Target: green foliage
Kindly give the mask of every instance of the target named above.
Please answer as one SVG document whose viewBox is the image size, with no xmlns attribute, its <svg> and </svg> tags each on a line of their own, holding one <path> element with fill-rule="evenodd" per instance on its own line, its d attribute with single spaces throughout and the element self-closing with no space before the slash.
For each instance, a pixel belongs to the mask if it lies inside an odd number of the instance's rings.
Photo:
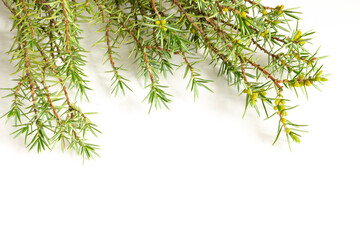
<svg viewBox="0 0 360 240">
<path fill-rule="evenodd" d="M 189 79 L 187 88 L 193 92 L 195 100 L 202 89 L 212 91 L 208 85 L 213 80 L 203 79 L 195 64 L 210 58 L 212 66 L 219 66 L 218 74 L 226 77 L 228 85 L 237 89 L 238 93 L 246 95 L 245 113 L 247 109 L 252 108 L 260 115 L 260 109 L 264 110 L 267 119 L 278 116 L 279 122 L 275 143 L 283 132 L 289 141 L 300 142 L 301 125 L 296 124 L 285 118 L 290 110 L 295 108 L 284 95 L 293 92 L 297 95 L 300 88 L 307 97 L 307 87 L 317 87 L 327 80 L 318 61 L 317 52 L 312 53 L 305 48 L 309 43 L 314 32 L 302 32 L 297 24 L 292 28 L 292 22 L 299 20 L 299 13 L 293 9 L 286 9 L 283 5 L 272 7 L 262 5 L 260 1 L 246 0 L 169 0 L 165 1 L 145 0 L 88 0 L 84 1 L 66 0 L 49 1 L 45 0 L 2 0 L 11 13 L 14 28 L 17 32 L 14 43 L 9 52 L 16 68 L 16 85 L 9 90 L 13 101 L 10 110 L 3 116 L 14 120 L 16 130 L 14 136 L 24 135 L 26 144 L 30 150 L 35 148 L 39 151 L 53 148 L 58 142 L 63 149 L 73 149 L 85 158 L 91 158 L 99 147 L 88 142 L 86 135 L 100 133 L 97 128 L 75 103 L 79 99 L 88 99 L 87 94 L 89 90 L 87 77 L 83 70 L 86 61 L 84 56 L 86 51 L 80 44 L 83 22 L 97 25 L 102 37 L 95 43 L 107 45 L 104 60 L 111 65 L 113 94 L 117 95 L 131 90 L 128 85 L 130 80 L 121 75 L 124 69 L 119 63 L 121 58 L 117 51 L 124 42 L 131 44 L 132 48 L 129 54 L 134 56 L 139 68 L 138 77 L 144 78 L 144 86 L 150 90 L 145 99 L 152 108 L 168 107 L 172 97 L 166 90 L 167 86 L 161 85 L 161 75 L 165 78 L 176 69 L 185 67 L 184 77 Z M 173 63 L 173 56 L 179 56 L 184 60 L 180 66 Z M 74 97 L 69 95 L 75 91 Z"/>
</svg>

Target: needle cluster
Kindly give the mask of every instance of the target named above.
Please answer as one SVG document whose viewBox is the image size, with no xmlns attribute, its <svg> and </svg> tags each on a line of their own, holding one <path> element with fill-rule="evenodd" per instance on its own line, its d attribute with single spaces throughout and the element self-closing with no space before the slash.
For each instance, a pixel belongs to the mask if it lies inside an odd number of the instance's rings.
<svg viewBox="0 0 360 240">
<path fill-rule="evenodd" d="M 185 78 L 189 78 L 188 87 L 193 93 L 195 99 L 199 97 L 200 88 L 211 91 L 209 84 L 212 80 L 202 78 L 196 64 L 208 58 L 219 70 L 218 74 L 226 77 L 228 85 L 237 89 L 239 95 L 246 95 L 245 113 L 248 108 L 254 108 L 258 114 L 263 110 L 267 119 L 277 116 L 279 122 L 275 143 L 282 132 L 289 141 L 300 142 L 301 125 L 294 123 L 288 119 L 288 112 L 296 107 L 284 96 L 293 92 L 297 95 L 299 90 L 307 95 L 307 88 L 316 87 L 326 80 L 316 52 L 312 53 L 306 49 L 314 32 L 302 32 L 297 23 L 292 26 L 292 22 L 298 22 L 300 13 L 281 5 L 273 7 L 266 6 L 255 0 L 168 0 L 164 1 L 152 0 L 2 0 L 10 12 L 16 34 L 13 45 L 10 50 L 11 61 L 16 63 L 16 83 L 8 96 L 13 98 L 11 108 L 4 116 L 14 120 L 16 129 L 14 136 L 24 135 L 28 149 L 35 148 L 39 151 L 54 147 L 59 141 L 63 149 L 74 149 L 85 158 L 90 158 L 96 153 L 98 146 L 88 142 L 87 135 L 100 133 L 97 127 L 77 105 L 77 99 L 86 98 L 89 90 L 87 77 L 83 70 L 86 61 L 84 56 L 86 51 L 81 45 L 82 24 L 87 23 L 97 24 L 102 35 L 98 42 L 106 46 L 105 61 L 111 66 L 112 80 L 112 90 L 115 95 L 131 91 L 129 84 L 130 80 L 123 77 L 123 68 L 118 50 L 123 43 L 131 44 L 130 55 L 134 56 L 139 68 L 138 76 L 144 79 L 144 86 L 149 90 L 144 100 L 149 103 L 150 109 L 164 107 L 168 108 L 172 96 L 166 91 L 167 86 L 161 83 L 161 78 L 166 77 L 180 67 L 185 67 Z M 173 61 L 174 55 L 180 56 L 184 60 L 180 66 Z"/>
</svg>

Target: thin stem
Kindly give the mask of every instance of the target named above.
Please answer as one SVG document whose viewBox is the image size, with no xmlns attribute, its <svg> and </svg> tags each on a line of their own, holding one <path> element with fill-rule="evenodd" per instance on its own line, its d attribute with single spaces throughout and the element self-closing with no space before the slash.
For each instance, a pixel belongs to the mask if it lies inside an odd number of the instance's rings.
<svg viewBox="0 0 360 240">
<path fill-rule="evenodd" d="M 261 6 L 263 9 L 274 10 L 275 8 L 265 6 L 261 5 L 260 4 L 255 2 L 251 0 L 244 0 L 247 2 L 253 5 L 257 6 Z"/>
<path fill-rule="evenodd" d="M 36 102 L 35 93 L 34 91 L 35 87 L 34 82 L 31 76 L 30 65 L 30 60 L 28 54 L 28 52 L 27 41 L 24 41 L 24 54 L 26 73 L 26 77 L 29 83 L 30 87 L 31 95 L 33 104 L 33 108 L 35 113 L 35 120 L 37 117 L 37 113 Z"/>
<path fill-rule="evenodd" d="M 26 0 L 22 0 L 23 7 L 26 20 L 28 21 L 30 29 L 31 29 L 32 36 L 33 38 L 35 34 L 34 33 L 34 29 L 31 23 L 30 19 L 28 15 L 27 5 L 25 1 Z"/>
<path fill-rule="evenodd" d="M 70 54 L 70 45 L 69 40 L 70 42 L 69 26 L 69 22 L 67 16 L 67 11 L 65 5 L 65 0 L 61 0 L 61 4 L 64 17 L 65 30 L 66 40 L 66 49 L 68 54 Z"/>
<path fill-rule="evenodd" d="M 12 8 L 6 0 L 2 0 L 3 4 L 8 8 L 13 15 L 16 15 L 16 13 L 15 9 Z"/>
<path fill-rule="evenodd" d="M 278 88 L 280 91 L 282 88 L 282 86 L 280 85 L 278 80 L 274 78 L 271 74 L 264 69 L 258 64 L 257 64 L 244 56 L 245 61 L 246 61 L 259 70 L 263 73 L 264 73 L 266 77 L 270 78 Z"/>
<path fill-rule="evenodd" d="M 158 18 L 162 18 L 161 17 L 157 9 L 155 4 L 155 0 L 151 0 L 151 3 L 152 7 L 156 14 Z"/>
</svg>

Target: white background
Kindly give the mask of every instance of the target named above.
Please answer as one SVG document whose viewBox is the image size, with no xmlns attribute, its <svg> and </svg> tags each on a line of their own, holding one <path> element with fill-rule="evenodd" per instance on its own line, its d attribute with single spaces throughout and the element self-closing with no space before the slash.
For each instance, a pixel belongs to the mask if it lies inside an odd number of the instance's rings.
<svg viewBox="0 0 360 240">
<path fill-rule="evenodd" d="M 83 163 L 74 153 L 63 153 L 57 150 L 40 154 L 24 149 L 22 138 L 14 139 L 9 135 L 14 129 L 1 118 L 0 123 L 0 239 L 9 240 L 31 239 L 44 240 L 71 239 L 174 240 L 210 240 L 225 239 L 262 240 L 266 239 L 287 240 L 344 240 L 360 240 L 360 216 L 359 97 L 360 80 L 358 63 L 359 55 L 358 13 L 360 4 L 357 0 L 330 1 L 320 0 L 287 1 L 263 0 L 264 5 L 300 6 L 303 13 L 302 31 L 316 29 L 313 49 L 321 45 L 320 55 L 331 55 L 324 60 L 325 72 L 333 74 L 321 91 L 311 90 L 308 102 L 305 97 L 285 96 L 301 102 L 301 106 L 289 114 L 290 120 L 310 125 L 300 144 L 294 144 L 290 153 L 284 135 L 275 146 L 271 145 L 276 133 L 277 121 L 264 121 L 251 110 L 242 121 L 244 99 L 226 85 L 225 78 L 216 79 L 216 72 L 203 63 L 203 76 L 217 81 L 210 85 L 216 94 L 201 91 L 199 100 L 194 103 L 192 93 L 185 90 L 187 81 L 182 79 L 182 70 L 164 82 L 174 96 L 170 111 L 164 109 L 147 114 L 148 105 L 141 102 L 147 92 L 142 89 L 142 80 L 136 80 L 136 66 L 126 63 L 129 71 L 126 75 L 135 80 L 130 85 L 135 92 L 116 98 L 110 95 L 110 76 L 102 73 L 110 67 L 99 64 L 105 50 L 94 47 L 88 57 L 89 64 L 86 69 L 94 91 L 90 94 L 91 104 L 80 103 L 84 110 L 100 112 L 92 118 L 104 133 L 95 141 L 102 146 L 101 158 Z M 8 13 L 0 3 L 0 87 L 13 87 L 10 76 L 14 69 L 8 62 L 9 56 L 5 54 L 12 43 Z M 94 35 L 93 28 L 85 33 L 84 46 L 89 47 L 101 36 Z M 0 114 L 6 113 L 10 105 L 10 99 L 0 99 Z"/>
</svg>

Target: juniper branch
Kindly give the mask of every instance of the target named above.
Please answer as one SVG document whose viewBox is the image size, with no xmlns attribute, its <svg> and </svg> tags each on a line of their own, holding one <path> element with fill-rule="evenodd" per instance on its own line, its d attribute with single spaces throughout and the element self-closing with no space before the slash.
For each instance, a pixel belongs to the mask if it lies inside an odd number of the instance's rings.
<svg viewBox="0 0 360 240">
<path fill-rule="evenodd" d="M 257 0 L 169 0 L 165 1 L 153 0 L 86 0 L 82 1 L 68 0 L 35 0 L 2 0 L 10 15 L 17 33 L 10 51 L 12 62 L 16 62 L 16 85 L 10 89 L 9 97 L 13 97 L 11 108 L 4 116 L 15 121 L 15 136 L 25 135 L 29 149 L 35 148 L 39 151 L 54 147 L 59 141 L 62 148 L 74 149 L 86 159 L 96 155 L 97 146 L 87 142 L 87 133 L 98 134 L 97 127 L 76 104 L 78 98 L 87 97 L 86 92 L 90 90 L 83 67 L 86 63 L 85 50 L 81 44 L 82 22 L 93 22 L 100 26 L 101 38 L 97 43 L 103 43 L 106 50 L 104 60 L 108 62 L 113 75 L 111 87 L 116 96 L 120 90 L 125 95 L 125 89 L 132 90 L 128 85 L 130 80 L 125 78 L 122 73 L 125 69 L 117 64 L 122 60 L 118 50 L 125 41 L 133 46 L 131 51 L 139 67 L 138 77 L 144 77 L 144 86 L 150 89 L 145 99 L 150 105 L 150 109 L 164 106 L 168 108 L 172 96 L 161 83 L 161 74 L 165 77 L 179 67 L 172 57 L 177 54 L 184 60 L 180 66 L 185 66 L 184 79 L 190 71 L 189 87 L 197 100 L 201 88 L 212 91 L 209 85 L 213 80 L 201 78 L 200 70 L 195 67 L 198 62 L 208 59 L 214 67 L 219 67 L 218 75 L 224 75 L 229 86 L 235 86 L 239 94 L 246 97 L 245 112 L 251 107 L 259 114 L 262 107 L 268 119 L 278 114 L 279 120 L 275 143 L 282 132 L 288 138 L 298 143 L 302 126 L 285 118 L 292 109 L 290 97 L 291 92 L 297 94 L 299 87 L 307 96 L 307 88 L 327 81 L 319 63 L 320 57 L 304 48 L 310 42 L 313 32 L 302 32 L 297 25 L 292 29 L 291 20 L 299 21 L 298 13 L 281 5 L 273 7 L 264 5 Z M 260 55 L 265 62 L 255 59 Z"/>
</svg>

